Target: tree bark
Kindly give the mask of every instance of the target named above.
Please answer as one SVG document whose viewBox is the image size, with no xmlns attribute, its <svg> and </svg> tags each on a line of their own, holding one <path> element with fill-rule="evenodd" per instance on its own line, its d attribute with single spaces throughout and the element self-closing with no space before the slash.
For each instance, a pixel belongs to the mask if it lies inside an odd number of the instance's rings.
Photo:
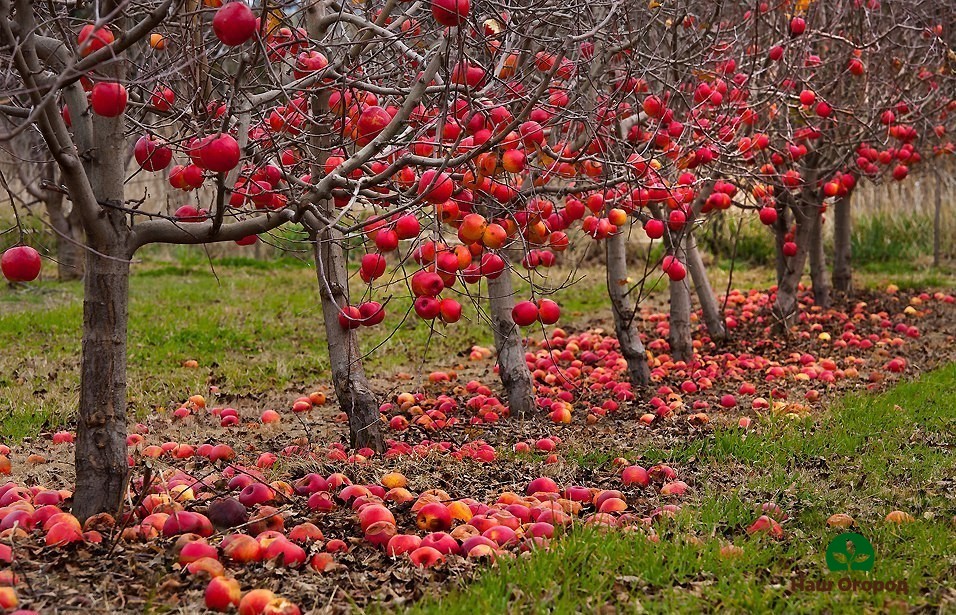
<svg viewBox="0 0 956 615">
<path fill-rule="evenodd" d="M 816 215 L 810 217 L 811 227 L 809 241 L 809 255 L 812 290 L 815 305 L 824 308 L 830 307 L 830 282 L 827 275 L 826 257 L 824 248 L 823 233 L 823 217 L 821 212 Z"/>
<path fill-rule="evenodd" d="M 520 330 L 512 318 L 512 311 L 515 305 L 513 285 L 510 270 L 510 260 L 503 250 L 499 255 L 506 260 L 505 270 L 497 278 L 488 280 L 489 308 L 497 356 L 499 375 L 507 397 L 511 414 L 519 416 L 530 415 L 534 407 L 534 395 L 532 377 L 525 358 L 525 353 Z"/>
<path fill-rule="evenodd" d="M 605 240 L 607 267 L 607 286 L 614 319 L 616 335 L 619 341 L 621 352 L 627 363 L 629 378 L 634 386 L 646 386 L 650 381 L 650 374 L 646 352 L 635 323 L 635 310 L 632 306 L 627 290 L 626 238 L 623 233 L 616 233 Z"/>
<path fill-rule="evenodd" d="M 74 493 L 73 514 L 81 520 L 100 512 L 117 513 L 127 489 L 129 470 L 127 455 L 126 351 L 131 247 L 131 236 L 126 215 L 119 208 L 125 206 L 125 157 L 116 155 L 116 145 L 125 143 L 125 117 L 108 118 L 93 114 L 90 134 L 79 142 L 88 155 L 86 175 L 95 200 L 90 204 L 83 193 L 71 194 L 74 208 L 86 206 L 86 210 L 97 213 L 84 221 L 88 246 L 98 253 L 87 251 L 84 296 L 84 326 L 81 373 L 81 389 L 76 448 L 76 489 Z M 122 64 L 108 67 L 107 74 L 118 79 L 125 77 Z M 62 168 L 65 175 L 74 171 Z"/>
<path fill-rule="evenodd" d="M 941 221 L 943 180 L 938 170 L 935 171 L 934 217 L 933 248 L 933 268 L 939 268 L 941 261 Z"/>
<path fill-rule="evenodd" d="M 370 386 L 361 361 L 358 339 L 354 331 L 343 329 L 337 320 L 340 309 L 349 303 L 348 292 L 348 279 L 345 255 L 341 243 L 344 239 L 339 232 L 329 228 L 318 235 L 314 250 L 316 261 L 316 268 L 334 388 L 339 405 L 349 418 L 350 443 L 353 448 L 370 448 L 377 452 L 383 452 L 385 448 L 378 402 Z"/>
<path fill-rule="evenodd" d="M 787 271 L 787 259 L 783 252 L 783 246 L 785 242 L 785 237 L 789 229 L 789 206 L 793 203 L 788 192 L 778 194 L 776 208 L 777 214 L 777 219 L 773 226 L 775 242 L 775 263 L 777 283 L 779 288 Z"/>
<path fill-rule="evenodd" d="M 786 260 L 786 269 L 779 284 L 773 309 L 773 313 L 778 320 L 778 324 L 784 329 L 788 329 L 794 322 L 797 315 L 797 290 L 807 261 L 813 228 L 812 217 L 819 216 L 819 208 L 815 203 L 802 200 L 792 208 L 797 226 L 796 235 L 797 253 Z"/>
<path fill-rule="evenodd" d="M 832 278 L 834 291 L 848 296 L 852 291 L 851 244 L 851 235 L 852 231 L 850 206 L 852 197 L 848 195 L 837 200 L 834 206 L 835 211 L 834 220 L 834 258 Z"/>
<path fill-rule="evenodd" d="M 669 280 L 669 332 L 668 339 L 671 355 L 674 360 L 689 361 L 693 355 L 693 342 L 690 322 L 691 312 L 691 300 L 688 282 L 686 278 L 679 281 Z M 672 235 L 670 231 L 666 231 L 663 237 L 664 243 L 668 253 L 676 257 L 683 244 L 682 237 Z M 655 207 L 654 211 L 655 217 L 662 218 L 661 211 Z"/>
<path fill-rule="evenodd" d="M 690 361 L 693 356 L 693 344 L 690 319 L 691 309 L 690 291 L 686 279 L 678 281 L 670 281 L 670 315 L 669 324 L 670 328 L 668 339 L 672 359 L 676 361 Z"/>
<path fill-rule="evenodd" d="M 719 344 L 727 339 L 727 332 L 725 320 L 721 312 L 720 306 L 710 284 L 704 264 L 694 235 L 691 230 L 686 230 L 683 239 L 683 244 L 688 271 L 691 275 L 702 309 L 704 321 L 712 341 Z"/>
<path fill-rule="evenodd" d="M 100 512 L 117 513 L 125 493 L 129 468 L 127 460 L 126 387 L 129 263 L 124 249 L 114 245 L 97 251 L 108 253 L 109 259 L 87 250 L 85 280 L 81 378 L 76 450 L 76 484 L 72 513 L 81 520 Z"/>
</svg>

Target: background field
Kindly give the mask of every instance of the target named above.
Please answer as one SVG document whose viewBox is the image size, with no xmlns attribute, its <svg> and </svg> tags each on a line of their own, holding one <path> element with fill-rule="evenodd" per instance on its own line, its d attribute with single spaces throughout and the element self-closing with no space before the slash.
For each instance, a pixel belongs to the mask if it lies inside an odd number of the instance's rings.
<svg viewBox="0 0 956 615">
<path fill-rule="evenodd" d="M 210 262 L 200 248 L 179 248 L 168 259 L 147 255 L 145 262 L 135 266 L 131 282 L 129 341 L 129 394 L 134 417 L 178 402 L 213 383 L 263 407 L 330 382 L 315 272 L 308 263 L 291 258 L 260 260 L 227 256 Z M 26 286 L 0 288 L 0 368 L 0 436 L 18 438 L 68 422 L 78 402 L 79 331 L 82 320 L 82 282 L 60 283 L 50 280 Z M 363 330 L 361 340 L 369 374 L 376 378 L 383 394 L 389 392 L 393 375 L 400 372 L 418 377 L 461 361 L 473 345 L 493 345 L 485 315 L 465 296 L 463 322 L 452 325 L 432 328 L 413 315 L 406 319 L 411 302 L 397 295 L 388 305 L 388 316 L 383 326 Z M 562 326 L 573 329 L 599 325 L 613 329 L 602 270 L 585 266 L 575 271 L 560 267 L 551 272 L 555 280 L 572 280 L 554 295 L 563 309 Z M 903 288 L 954 288 L 956 283 L 950 269 L 914 269 L 890 260 L 880 270 L 860 272 L 856 284 L 862 288 L 882 288 L 892 281 Z M 760 266 L 734 269 L 735 288 L 767 288 L 773 282 L 772 272 Z M 643 291 L 649 305 L 661 304 L 656 293 L 665 286 L 659 277 L 650 276 Z M 725 288 L 731 271 L 724 265 L 711 274 L 715 289 Z M 181 368 L 187 358 L 199 361 L 198 371 Z M 527 284 L 517 283 L 516 292 L 520 297 Z M 639 263 L 634 278 L 644 274 Z M 357 293 L 362 282 L 355 277 Z"/>
</svg>

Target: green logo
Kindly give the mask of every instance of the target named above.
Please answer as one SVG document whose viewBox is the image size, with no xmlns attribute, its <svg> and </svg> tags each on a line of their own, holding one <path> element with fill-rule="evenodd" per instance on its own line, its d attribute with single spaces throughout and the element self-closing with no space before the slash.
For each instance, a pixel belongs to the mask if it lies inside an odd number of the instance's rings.
<svg viewBox="0 0 956 615">
<path fill-rule="evenodd" d="M 826 562 L 830 572 L 843 571 L 869 571 L 873 569 L 875 561 L 875 549 L 869 540 L 860 534 L 852 532 L 846 532 L 833 538 L 826 549 Z"/>
</svg>

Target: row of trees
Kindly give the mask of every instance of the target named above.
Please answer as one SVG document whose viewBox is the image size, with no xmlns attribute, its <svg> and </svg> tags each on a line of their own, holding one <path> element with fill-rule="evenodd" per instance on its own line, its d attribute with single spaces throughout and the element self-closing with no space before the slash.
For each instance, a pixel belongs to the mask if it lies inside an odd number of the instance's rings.
<svg viewBox="0 0 956 615">
<path fill-rule="evenodd" d="M 895 180 L 953 150 L 952 10 L 929 0 L 752 3 L 675 2 L 454 0 L 268 3 L 133 0 L 72 5 L 0 0 L 0 54 L 7 68 L 0 142 L 43 175 L 39 183 L 26 169 L 22 179 L 35 199 L 46 203 L 50 223 L 68 245 L 84 247 L 84 319 L 74 512 L 79 518 L 118 508 L 126 487 L 126 331 L 131 258 L 147 244 L 248 243 L 283 224 L 300 223 L 310 236 L 337 399 L 349 417 L 351 445 L 383 450 L 377 399 L 362 368 L 357 331 L 380 323 L 393 295 L 414 296 L 414 317 L 454 326 L 464 300 L 484 304 L 495 338 L 501 379 L 512 414 L 531 413 L 535 393 L 518 325 L 555 323 L 560 309 L 548 301 L 547 266 L 574 241 L 603 244 L 616 332 L 634 384 L 647 384 L 650 374 L 634 317 L 643 284 L 631 284 L 625 247 L 635 232 L 663 242 L 667 253 L 653 271 L 670 279 L 670 350 L 675 359 L 692 360 L 690 273 L 710 340 L 720 343 L 728 333 L 693 234 L 713 213 L 733 208 L 759 217 L 776 235 L 778 288 L 774 310 L 784 328 L 798 315 L 797 286 L 809 259 L 815 303 L 828 306 L 831 297 L 820 227 L 827 209 L 835 210 L 834 287 L 850 292 L 849 228 L 851 195 L 857 182 Z M 148 212 L 126 186 L 139 173 L 164 173 L 183 204 L 173 215 Z M 350 259 L 366 286 L 361 298 L 349 293 Z M 529 281 L 532 297 L 515 297 L 514 275 Z"/>
</svg>

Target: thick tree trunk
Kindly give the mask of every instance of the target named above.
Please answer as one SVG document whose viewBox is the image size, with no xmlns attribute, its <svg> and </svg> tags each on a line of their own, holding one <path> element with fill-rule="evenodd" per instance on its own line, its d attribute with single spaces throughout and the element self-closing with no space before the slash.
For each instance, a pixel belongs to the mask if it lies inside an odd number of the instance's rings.
<svg viewBox="0 0 956 615">
<path fill-rule="evenodd" d="M 782 328 L 787 329 L 793 324 L 797 315 L 797 290 L 807 261 L 813 228 L 812 217 L 819 216 L 819 207 L 814 203 L 802 201 L 794 207 L 794 216 L 797 224 L 796 237 L 797 251 L 795 255 L 787 259 L 785 272 L 779 284 L 773 310 L 774 314 Z"/>
<path fill-rule="evenodd" d="M 125 117 L 107 118 L 93 114 L 89 134 L 76 126 L 78 143 L 85 153 L 86 173 L 96 204 L 86 202 L 90 195 L 71 193 L 74 208 L 83 207 L 88 211 L 97 211 L 95 218 L 83 219 L 87 236 L 87 245 L 98 253 L 87 251 L 84 285 L 84 323 L 80 403 L 75 460 L 77 477 L 72 513 L 81 520 L 100 512 L 117 513 L 128 486 L 126 393 L 127 337 L 130 260 L 130 233 L 126 214 L 119 209 L 125 206 L 125 157 L 117 155 L 116 146 L 125 143 Z M 122 63 L 118 63 L 105 69 L 106 74 L 121 80 L 125 77 Z"/>
<path fill-rule="evenodd" d="M 66 281 L 82 279 L 84 270 L 83 235 L 80 221 L 76 212 L 72 211 L 67 214 L 63 210 L 63 199 L 62 195 L 57 194 L 49 196 L 46 202 L 46 208 L 50 219 L 50 223 L 56 234 L 56 241 L 58 276 L 59 281 Z"/>
<path fill-rule="evenodd" d="M 672 360 L 689 361 L 693 356 L 693 344 L 690 319 L 691 309 L 690 291 L 686 279 L 670 282 L 670 315 L 669 324 L 670 328 L 668 339 Z"/>
<path fill-rule="evenodd" d="M 507 261 L 505 271 L 495 279 L 488 279 L 490 317 L 494 336 L 500 378 L 508 399 L 509 408 L 512 415 L 523 416 L 530 415 L 534 407 L 534 395 L 532 377 L 527 364 L 520 330 L 511 317 L 515 303 L 508 256 L 502 252 L 501 256 Z"/>
<path fill-rule="evenodd" d="M 834 206 L 834 258 L 832 278 L 834 291 L 848 296 L 852 291 L 851 246 L 851 234 L 852 230 L 850 209 L 851 197 L 849 195 L 837 200 Z"/>
<path fill-rule="evenodd" d="M 100 512 L 117 513 L 125 493 L 129 469 L 127 460 L 126 387 L 126 352 L 128 309 L 129 267 L 125 250 L 114 247 L 107 258 L 88 251 L 86 259 L 80 400 L 75 457 L 76 463 L 76 485 L 72 513 L 81 520 Z"/>
<path fill-rule="evenodd" d="M 826 257 L 824 248 L 823 227 L 823 217 L 821 213 L 810 218 L 811 226 L 809 252 L 810 270 L 813 296 L 815 305 L 824 308 L 830 307 L 830 281 L 827 275 Z"/>
<path fill-rule="evenodd" d="M 355 449 L 367 447 L 381 453 L 385 449 L 378 403 L 365 374 L 361 359 L 357 336 L 353 330 L 343 330 L 339 323 L 338 316 L 340 308 L 348 304 L 348 279 L 345 255 L 341 245 L 343 239 L 340 233 L 330 228 L 320 234 L 314 248 L 316 267 L 334 387 L 339 405 L 349 418 L 350 444 Z"/>
<path fill-rule="evenodd" d="M 702 309 L 704 321 L 711 340 L 719 344 L 727 339 L 727 332 L 725 320 L 721 312 L 720 306 L 710 284 L 702 258 L 692 231 L 688 230 L 683 237 L 683 244 L 688 271 L 691 275 Z"/>
<path fill-rule="evenodd" d="M 616 335 L 619 341 L 621 352 L 627 363 L 629 378 L 634 386 L 646 386 L 650 381 L 650 373 L 645 350 L 635 323 L 635 310 L 632 306 L 627 291 L 626 239 L 623 233 L 616 233 L 605 240 L 607 267 L 607 286 L 613 312 Z"/>
</svg>

